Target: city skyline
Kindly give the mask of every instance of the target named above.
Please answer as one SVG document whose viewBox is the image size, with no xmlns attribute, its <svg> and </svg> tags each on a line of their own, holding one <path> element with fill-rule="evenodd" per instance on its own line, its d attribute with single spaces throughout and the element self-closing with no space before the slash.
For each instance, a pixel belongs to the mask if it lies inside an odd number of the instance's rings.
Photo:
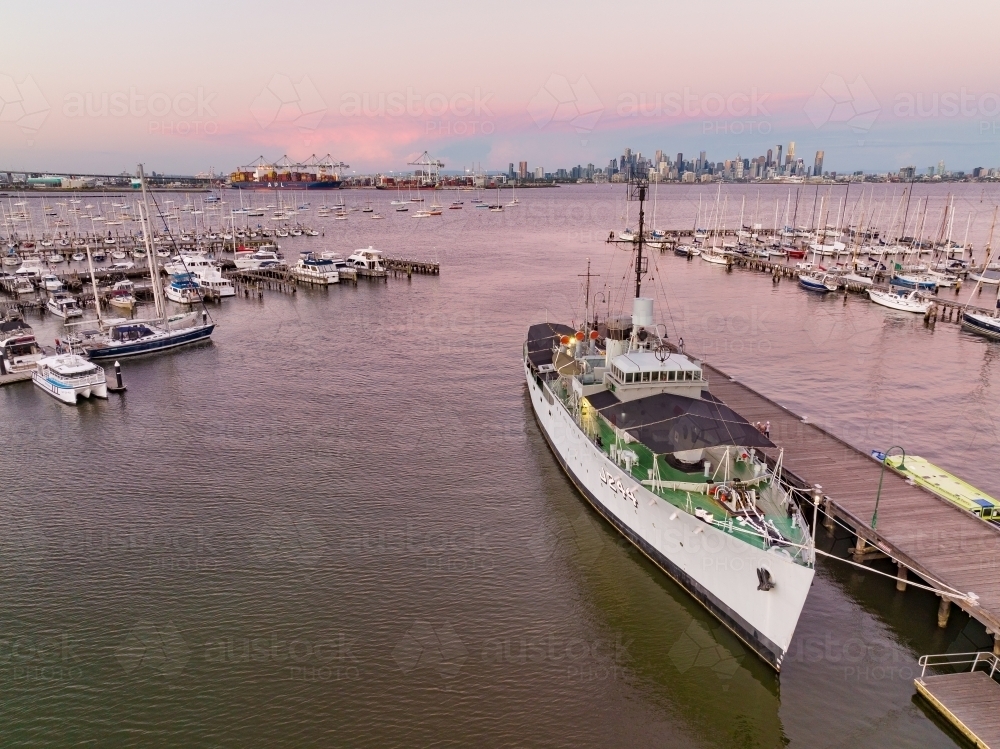
<svg viewBox="0 0 1000 749">
<path fill-rule="evenodd" d="M 960 43 L 970 32 L 1000 19 L 1000 8 L 988 4 L 929 9 L 917 19 L 899 2 L 864 8 L 864 25 L 850 7 L 836 14 L 774 2 L 750 8 L 728 3 L 709 34 L 693 33 L 704 20 L 697 9 L 636 3 L 626 17 L 641 19 L 648 42 L 637 55 L 625 51 L 617 31 L 627 14 L 602 6 L 553 5 L 540 9 L 514 2 L 501 11 L 463 5 L 406 18 L 386 7 L 366 11 L 303 3 L 294 15 L 263 5 L 198 7 L 196 13 L 97 14 L 75 5 L 53 3 L 7 7 L 8 28 L 18 29 L 0 57 L 0 168 L 115 172 L 143 161 L 165 172 L 227 171 L 259 157 L 302 159 L 329 152 L 361 173 L 404 169 L 413 156 L 427 150 L 455 169 L 478 164 L 503 171 L 508 163 L 601 164 L 624 143 L 647 154 L 669 142 L 673 151 L 760 154 L 780 142 L 797 141 L 803 154 L 824 150 L 827 170 L 889 172 L 914 163 L 919 171 L 942 160 L 959 168 L 991 167 L 1000 134 L 1000 95 L 994 81 L 988 44 Z M 754 44 L 782 44 L 775 20 L 786 19 L 789 33 L 823 23 L 822 40 L 834 44 L 839 54 L 799 57 L 793 66 L 754 52 Z M 39 48 L 74 50 L 79 39 L 97 36 L 134 41 L 154 54 L 133 55 L 126 66 L 113 55 L 74 54 L 71 66 L 62 55 L 38 55 Z M 317 38 L 287 43 L 276 58 L 260 29 L 290 29 L 303 17 L 315 24 Z M 374 56 L 369 41 L 331 31 L 355 26 L 380 29 Z M 579 43 L 561 44 L 541 31 L 553 28 Z M 924 43 L 924 30 L 932 25 L 941 44 Z M 66 21 L 54 29 L 43 20 L 54 11 Z M 518 8 L 536 14 L 535 24 L 523 25 Z M 921 48 L 916 60 L 909 58 L 908 44 Z M 893 28 L 894 44 L 885 43 L 886 28 Z"/>
</svg>

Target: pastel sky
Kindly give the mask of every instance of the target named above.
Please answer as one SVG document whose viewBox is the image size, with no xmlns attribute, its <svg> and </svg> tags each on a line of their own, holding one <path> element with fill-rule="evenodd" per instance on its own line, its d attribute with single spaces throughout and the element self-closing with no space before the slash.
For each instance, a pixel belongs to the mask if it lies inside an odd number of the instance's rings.
<svg viewBox="0 0 1000 749">
<path fill-rule="evenodd" d="M 648 154 L 706 151 L 710 160 L 753 156 L 795 140 L 796 154 L 811 165 L 816 149 L 824 149 L 826 170 L 886 171 L 912 164 L 923 170 L 942 159 L 951 170 L 1000 165 L 1000 49 L 993 38 L 1000 23 L 1000 3 L 983 1 L 693 2 L 411 2 L 61 3 L 0 2 L 5 41 L 0 52 L 0 168 L 115 173 L 144 162 L 149 170 L 173 173 L 229 170 L 257 159 L 331 154 L 359 173 L 401 171 L 425 149 L 452 168 L 502 169 L 521 160 L 548 170 L 591 162 L 603 166 L 626 147 Z"/>
</svg>

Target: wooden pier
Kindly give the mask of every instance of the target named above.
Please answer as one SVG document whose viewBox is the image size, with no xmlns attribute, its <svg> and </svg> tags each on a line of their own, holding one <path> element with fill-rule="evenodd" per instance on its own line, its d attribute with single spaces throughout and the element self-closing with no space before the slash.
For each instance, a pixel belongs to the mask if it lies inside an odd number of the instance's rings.
<svg viewBox="0 0 1000 749">
<path fill-rule="evenodd" d="M 998 666 L 997 657 L 990 653 L 958 653 L 921 657 L 919 662 L 922 667 L 921 676 L 914 680 L 919 694 L 963 736 L 975 746 L 984 749 L 1000 749 L 1000 683 L 994 680 Z M 927 675 L 927 667 L 963 668 L 957 672 Z M 964 669 L 971 663 L 971 669 Z"/>
<path fill-rule="evenodd" d="M 946 586 L 955 593 L 941 595 L 937 624 L 945 628 L 953 603 L 982 624 L 994 639 L 994 652 L 1000 652 L 1000 529 L 907 480 L 890 468 L 885 470 L 879 497 L 881 464 L 865 453 L 733 379 L 719 369 L 704 364 L 712 393 L 751 422 L 770 422 L 771 440 L 784 451 L 782 462 L 783 479 L 806 495 L 821 496 L 820 509 L 826 529 L 833 531 L 836 523 L 850 530 L 855 539 L 851 554 L 858 563 L 889 556 L 898 562 L 898 590 L 906 589 L 908 571 L 915 574 L 937 589 Z M 770 463 L 778 459 L 778 450 L 765 450 Z"/>
</svg>

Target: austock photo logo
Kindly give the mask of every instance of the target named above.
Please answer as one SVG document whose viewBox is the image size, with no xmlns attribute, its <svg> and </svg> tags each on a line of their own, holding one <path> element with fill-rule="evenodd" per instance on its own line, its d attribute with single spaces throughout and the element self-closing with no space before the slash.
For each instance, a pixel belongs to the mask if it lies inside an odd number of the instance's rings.
<svg viewBox="0 0 1000 749">
<path fill-rule="evenodd" d="M 846 124 L 854 132 L 859 134 L 868 133 L 881 111 L 881 106 L 865 80 L 860 75 L 850 84 L 841 75 L 829 74 L 806 103 L 804 108 L 805 113 L 816 130 L 830 124 Z"/>
<path fill-rule="evenodd" d="M 468 650 L 450 623 L 445 622 L 436 627 L 429 622 L 416 620 L 392 650 L 392 656 L 401 671 L 407 675 L 420 669 L 427 669 L 435 671 L 442 677 L 451 678 L 457 675 L 468 657 Z"/>
<path fill-rule="evenodd" d="M 19 82 L 9 75 L 0 74 L 0 124 L 8 124 L 18 127 L 27 139 L 27 145 L 33 145 L 35 136 L 43 125 L 50 110 L 49 104 L 32 77 L 28 75 Z"/>
<path fill-rule="evenodd" d="M 123 641 L 115 651 L 115 656 L 122 668 L 127 674 L 131 674 L 143 668 L 149 668 L 154 672 L 168 678 L 177 676 L 182 672 L 190 657 L 191 651 L 174 624 L 169 621 L 162 625 L 147 621 L 140 621 L 133 626 Z"/>
<path fill-rule="evenodd" d="M 527 111 L 538 128 L 542 129 L 554 123 L 567 123 L 577 134 L 586 134 L 592 131 L 603 114 L 605 107 L 599 96 L 585 76 L 581 76 L 576 82 L 572 82 L 564 75 L 552 74 L 529 102 L 527 107 Z"/>
<path fill-rule="evenodd" d="M 275 74 L 265 86 L 250 105 L 250 112 L 260 127 L 264 129 L 286 126 L 291 126 L 304 131 L 317 130 L 327 110 L 327 105 L 309 76 L 305 75 L 297 82 L 283 74 Z"/>
</svg>

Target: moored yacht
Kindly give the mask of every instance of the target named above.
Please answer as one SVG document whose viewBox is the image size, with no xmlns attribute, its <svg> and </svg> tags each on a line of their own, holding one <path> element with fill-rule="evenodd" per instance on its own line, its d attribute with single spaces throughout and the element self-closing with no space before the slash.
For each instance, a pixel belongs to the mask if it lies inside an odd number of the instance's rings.
<svg viewBox="0 0 1000 749">
<path fill-rule="evenodd" d="M 918 291 L 912 290 L 908 292 L 904 290 L 896 291 L 883 291 L 872 289 L 866 289 L 867 293 L 871 300 L 877 304 L 895 310 L 922 314 L 926 313 L 933 301 L 921 298 Z"/>
<path fill-rule="evenodd" d="M 41 358 L 37 363 L 31 378 L 36 386 L 65 403 L 75 405 L 80 398 L 107 398 L 106 374 L 103 368 L 76 354 L 61 354 L 54 356 Z"/>
<path fill-rule="evenodd" d="M 34 369 L 38 361 L 45 356 L 34 335 L 33 331 L 22 318 L 15 317 L 0 322 L 0 357 L 3 361 L 3 369 L 0 374 L 6 374 L 29 371 Z"/>
<path fill-rule="evenodd" d="M 80 308 L 76 298 L 70 294 L 60 292 L 52 295 L 48 300 L 46 304 L 47 309 L 53 314 L 64 319 L 79 317 L 83 316 L 83 310 Z"/>
<path fill-rule="evenodd" d="M 238 250 L 235 254 L 234 261 L 237 268 L 243 270 L 252 270 L 281 267 L 285 264 L 278 254 L 275 247 L 271 246 L 262 246 L 254 251 L 243 249 Z"/>
<path fill-rule="evenodd" d="M 371 246 L 367 248 L 357 250 L 347 258 L 348 265 L 355 268 L 384 273 L 385 267 L 382 257 L 382 251 L 376 250 Z"/>
<path fill-rule="evenodd" d="M 289 269 L 289 273 L 297 280 L 316 285 L 331 285 L 339 282 L 339 276 L 337 267 L 333 259 L 314 256 L 310 251 L 301 254 L 298 263 Z"/>
<path fill-rule="evenodd" d="M 193 274 L 188 273 L 172 274 L 169 283 L 164 286 L 166 298 L 174 302 L 187 305 L 200 303 L 202 299 L 202 295 L 198 285 L 194 278 Z"/>
</svg>

